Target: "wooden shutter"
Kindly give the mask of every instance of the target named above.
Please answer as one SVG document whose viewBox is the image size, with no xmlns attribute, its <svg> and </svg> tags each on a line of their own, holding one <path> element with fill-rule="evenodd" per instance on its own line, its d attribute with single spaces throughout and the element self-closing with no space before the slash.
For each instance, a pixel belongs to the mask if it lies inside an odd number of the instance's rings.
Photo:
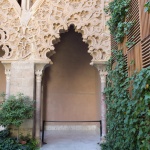
<svg viewBox="0 0 150 150">
<path fill-rule="evenodd" d="M 118 45 L 116 41 L 115 41 L 113 36 L 111 34 L 111 49 L 118 49 Z"/>
<path fill-rule="evenodd" d="M 141 39 L 142 41 L 147 37 L 150 35 L 150 13 L 144 11 L 144 7 L 145 3 L 149 0 L 139 0 L 139 4 L 140 8 L 139 7 L 140 13 L 140 19 L 141 33 Z"/>
<path fill-rule="evenodd" d="M 138 43 L 138 41 L 139 43 L 141 39 L 140 36 L 140 21 L 139 17 L 140 19 L 139 14 L 139 5 L 138 0 L 131 0 L 129 12 L 128 13 L 127 22 L 131 22 L 130 21 L 134 22 L 134 26 L 131 28 L 130 32 L 127 36 L 127 41 L 134 42 L 133 46 L 129 48 L 128 49 L 128 50 L 132 49 L 132 47 Z"/>
<path fill-rule="evenodd" d="M 150 66 L 150 36 L 149 34 L 148 38 L 147 38 L 143 41 L 142 42 L 142 56 L 143 64 L 143 68 L 145 68 L 149 66 Z"/>
<path fill-rule="evenodd" d="M 148 0 L 139 0 L 140 12 L 140 19 L 141 35 L 142 55 L 142 67 L 145 68 L 149 66 L 150 66 L 150 13 L 144 11 L 144 6 L 147 1 L 148 3 Z"/>
</svg>

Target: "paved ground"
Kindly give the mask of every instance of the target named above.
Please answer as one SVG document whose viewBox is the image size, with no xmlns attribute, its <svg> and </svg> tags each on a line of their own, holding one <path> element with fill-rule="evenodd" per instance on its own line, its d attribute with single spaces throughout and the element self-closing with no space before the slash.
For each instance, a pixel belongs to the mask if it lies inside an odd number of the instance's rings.
<svg viewBox="0 0 150 150">
<path fill-rule="evenodd" d="M 99 134 L 94 131 L 47 131 L 45 134 L 45 142 L 48 144 L 43 145 L 41 149 L 42 150 L 100 150 L 100 149 L 97 143 L 99 142 Z"/>
</svg>

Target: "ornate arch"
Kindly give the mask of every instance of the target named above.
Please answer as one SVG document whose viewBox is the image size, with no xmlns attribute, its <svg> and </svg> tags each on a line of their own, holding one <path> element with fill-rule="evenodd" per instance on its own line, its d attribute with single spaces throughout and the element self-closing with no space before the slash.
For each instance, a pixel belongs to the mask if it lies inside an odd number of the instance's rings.
<svg viewBox="0 0 150 150">
<path fill-rule="evenodd" d="M 104 12 L 104 7 L 109 3 L 105 0 L 89 0 L 91 1 L 83 0 L 37 0 L 31 9 L 22 12 L 22 15 L 19 15 L 15 10 L 16 5 L 12 5 L 8 0 L 0 0 L 0 20 L 3 20 L 0 23 L 0 34 L 1 36 L 0 41 L 0 45 L 3 45 L 3 50 L 5 51 L 5 55 L 0 59 L 2 60 L 6 59 L 19 60 L 29 60 L 42 61 L 50 59 L 45 55 L 49 52 L 54 53 L 54 44 L 59 41 L 60 33 L 67 31 L 70 25 L 74 25 L 76 32 L 82 33 L 83 41 L 89 44 L 88 53 L 93 57 L 92 61 L 107 61 L 109 58 L 111 53 L 110 50 L 110 35 L 108 30 L 105 24 L 108 17 Z"/>
</svg>

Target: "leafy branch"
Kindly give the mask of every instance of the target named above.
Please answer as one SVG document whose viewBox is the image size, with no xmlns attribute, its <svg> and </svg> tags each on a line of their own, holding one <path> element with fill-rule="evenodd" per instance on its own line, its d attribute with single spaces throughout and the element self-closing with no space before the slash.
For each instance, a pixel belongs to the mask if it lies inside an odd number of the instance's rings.
<svg viewBox="0 0 150 150">
<path fill-rule="evenodd" d="M 150 0 L 146 3 L 145 2 L 144 8 L 145 6 L 145 12 L 146 12 L 150 13 Z"/>
<path fill-rule="evenodd" d="M 18 138 L 19 136 L 19 128 L 24 121 L 25 119 L 29 119 L 33 117 L 34 105 L 34 101 L 31 101 L 29 97 L 23 95 L 23 94 L 19 94 L 16 96 L 13 95 L 11 96 L 1 104 L 0 105 L 0 125 L 8 128 L 9 126 L 13 126 L 17 127 L 18 131 Z"/>
<path fill-rule="evenodd" d="M 130 32 L 130 30 L 134 23 L 132 22 L 126 22 L 126 18 L 128 17 L 128 13 L 131 0 L 113 0 L 113 1 L 109 3 L 108 7 L 107 7 L 104 9 L 106 13 L 110 15 L 110 18 L 108 22 L 107 23 L 107 24 L 109 27 L 110 32 L 113 36 L 116 42 L 118 43 L 122 43 L 125 36 L 126 35 Z"/>
</svg>

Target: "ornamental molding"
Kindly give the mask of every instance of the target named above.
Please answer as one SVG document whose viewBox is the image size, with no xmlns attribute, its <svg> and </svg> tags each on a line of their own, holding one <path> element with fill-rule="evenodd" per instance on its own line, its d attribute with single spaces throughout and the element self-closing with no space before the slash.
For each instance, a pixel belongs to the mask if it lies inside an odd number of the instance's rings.
<svg viewBox="0 0 150 150">
<path fill-rule="evenodd" d="M 4 57 L 0 57 L 0 60 L 20 60 L 46 61 L 51 61 L 47 56 L 47 54 L 52 55 L 55 53 L 54 48 L 54 44 L 60 41 L 60 33 L 67 32 L 70 25 L 74 25 L 75 31 L 82 34 L 83 41 L 88 44 L 88 53 L 93 57 L 92 62 L 97 61 L 107 61 L 110 57 L 111 53 L 110 48 L 110 34 L 108 29 L 106 26 L 106 22 L 109 17 L 105 14 L 104 9 L 105 6 L 108 5 L 109 0 L 89 0 L 91 1 L 83 0 L 36 0 L 32 7 L 28 9 L 22 5 L 22 10 L 15 0 L 0 0 L 0 47 L 5 53 Z M 24 3 L 30 0 L 23 0 Z"/>
</svg>

